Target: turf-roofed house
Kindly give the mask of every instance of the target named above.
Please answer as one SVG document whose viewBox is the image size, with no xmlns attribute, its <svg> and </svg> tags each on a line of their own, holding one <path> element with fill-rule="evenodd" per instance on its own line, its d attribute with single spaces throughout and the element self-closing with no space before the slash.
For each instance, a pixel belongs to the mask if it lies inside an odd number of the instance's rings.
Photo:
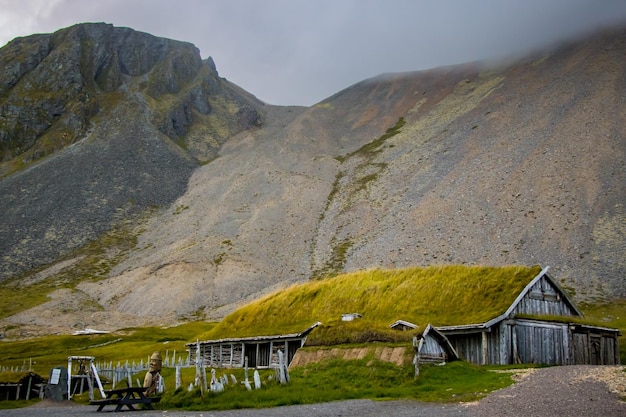
<svg viewBox="0 0 626 417">
<path fill-rule="evenodd" d="M 246 363 L 252 367 L 272 367 L 277 365 L 278 350 L 282 350 L 288 364 L 300 363 L 301 347 L 319 348 L 376 345 L 390 343 L 394 346 L 405 344 L 419 373 L 420 362 L 441 362 L 460 359 L 477 364 L 505 364 L 528 363 L 557 365 L 578 364 L 619 364 L 618 330 L 585 323 L 581 313 L 565 292 L 548 273 L 548 268 L 514 266 L 494 267 L 451 265 L 389 270 L 365 270 L 299 284 L 270 294 L 231 313 L 211 331 L 209 340 L 188 344 L 191 362 L 195 362 L 197 355 L 202 355 L 205 366 L 240 367 Z M 342 320 L 348 312 L 358 318 L 351 320 Z"/>
<path fill-rule="evenodd" d="M 496 286 L 491 291 L 487 290 L 467 306 L 468 310 L 476 308 L 480 309 L 483 303 L 491 301 L 499 305 L 499 312 L 495 309 L 478 316 L 472 321 L 465 320 L 436 328 L 445 335 L 460 357 L 475 364 L 502 364 L 531 363 L 555 365 L 586 364 L 615 365 L 619 363 L 619 354 L 618 343 L 619 330 L 581 323 L 582 314 L 563 290 L 548 273 L 547 267 L 534 276 L 523 274 L 511 277 L 510 288 L 519 290 L 506 292 Z"/>
</svg>

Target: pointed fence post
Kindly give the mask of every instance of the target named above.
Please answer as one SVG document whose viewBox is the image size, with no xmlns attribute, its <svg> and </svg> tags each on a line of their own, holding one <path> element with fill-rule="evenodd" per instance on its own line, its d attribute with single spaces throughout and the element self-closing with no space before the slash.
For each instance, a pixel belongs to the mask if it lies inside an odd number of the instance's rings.
<svg viewBox="0 0 626 417">
<path fill-rule="evenodd" d="M 289 380 L 288 371 L 286 365 L 285 367 L 283 351 L 279 350 L 278 349 L 279 365 L 279 380 L 281 384 L 286 384 Z"/>
<path fill-rule="evenodd" d="M 164 392 L 165 388 L 164 379 L 162 375 L 158 374 L 157 391 L 160 395 L 161 394 Z"/>
<path fill-rule="evenodd" d="M 248 359 L 247 355 L 244 359 L 244 381 L 243 383 L 244 385 L 248 391 L 251 390 L 251 387 L 248 376 Z"/>
<path fill-rule="evenodd" d="M 203 389 L 206 390 L 206 372 L 203 373 L 202 367 L 204 368 L 201 357 L 201 352 L 199 343 L 198 339 L 196 345 L 195 362 L 196 372 L 195 381 L 195 385 L 201 387 L 201 393 Z"/>
<path fill-rule="evenodd" d="M 128 387 L 132 387 L 132 382 L 131 373 L 127 363 L 125 367 L 125 369 L 127 377 Z"/>
<path fill-rule="evenodd" d="M 261 388 L 261 384 L 260 375 L 258 371 L 258 370 L 255 369 L 253 376 L 255 387 L 255 389 L 259 389 Z"/>
</svg>

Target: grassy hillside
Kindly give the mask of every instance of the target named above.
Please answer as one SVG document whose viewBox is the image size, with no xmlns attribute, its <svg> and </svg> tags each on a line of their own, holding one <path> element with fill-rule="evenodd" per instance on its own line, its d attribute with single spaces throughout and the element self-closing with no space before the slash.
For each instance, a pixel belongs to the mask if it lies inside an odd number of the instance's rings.
<svg viewBox="0 0 626 417">
<path fill-rule="evenodd" d="M 97 362 L 104 363 L 113 362 L 113 364 L 144 360 L 144 363 L 153 351 L 160 351 L 164 358 L 167 351 L 171 356 L 175 350 L 178 355 L 186 356 L 185 343 L 195 339 L 196 335 L 208 331 L 215 323 L 197 322 L 192 322 L 174 327 L 152 327 L 123 329 L 114 333 L 79 336 L 67 335 L 48 336 L 32 339 L 0 342 L 0 368 L 14 369 L 32 365 L 33 371 L 47 378 L 51 369 L 55 367 L 67 365 L 68 356 L 94 356 Z M 15 374 L 6 371 L 0 373 L 0 381 L 10 381 L 15 380 Z"/>
<path fill-rule="evenodd" d="M 529 268 L 516 266 L 501 267 L 464 266 L 455 265 L 391 270 L 368 270 L 345 274 L 332 278 L 309 282 L 278 291 L 241 308 L 226 317 L 215 328 L 200 337 L 210 339 L 300 332 L 317 321 L 323 324 L 311 334 L 307 344 L 329 344 L 356 343 L 372 341 L 400 341 L 409 339 L 414 335 L 390 330 L 389 325 L 399 319 L 410 321 L 420 326 L 421 331 L 430 323 L 434 325 L 468 324 L 486 321 L 506 311 L 519 293 L 541 270 L 538 266 Z M 363 319 L 343 323 L 340 316 L 345 313 L 360 313 Z"/>
</svg>

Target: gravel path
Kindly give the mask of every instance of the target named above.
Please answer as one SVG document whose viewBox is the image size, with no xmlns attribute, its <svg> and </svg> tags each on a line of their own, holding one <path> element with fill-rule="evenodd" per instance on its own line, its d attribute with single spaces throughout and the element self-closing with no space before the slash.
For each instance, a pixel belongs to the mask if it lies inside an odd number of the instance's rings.
<svg viewBox="0 0 626 417">
<path fill-rule="evenodd" d="M 354 400 L 310 405 L 282 407 L 269 409 L 237 410 L 216 412 L 158 411 L 141 411 L 132 413 L 133 416 L 204 417 L 308 417 L 312 416 L 327 417 L 376 417 L 386 415 L 396 417 L 420 416 L 439 417 L 455 416 L 460 417 L 558 417 L 562 416 L 593 417 L 626 417 L 626 402 L 621 400 L 619 396 L 626 396 L 626 367 L 592 366 L 564 366 L 530 370 L 521 375 L 518 382 L 505 389 L 494 392 L 478 402 L 461 404 L 436 404 L 411 401 L 394 401 L 382 402 L 366 400 Z M 22 409 L 0 411 L 0 416 L 20 417 L 43 416 L 56 417 L 98 415 L 96 407 L 50 403 L 46 401 L 34 406 Z"/>
<path fill-rule="evenodd" d="M 513 417 L 537 417 L 541 416 L 560 417 L 571 417 L 626 416 L 626 402 L 620 399 L 626 397 L 626 374 L 623 366 L 563 366 L 530 370 L 520 381 L 505 389 L 492 393 L 477 403 L 465 406 L 471 411 L 471 416 L 476 417 L 508 416 Z"/>
</svg>

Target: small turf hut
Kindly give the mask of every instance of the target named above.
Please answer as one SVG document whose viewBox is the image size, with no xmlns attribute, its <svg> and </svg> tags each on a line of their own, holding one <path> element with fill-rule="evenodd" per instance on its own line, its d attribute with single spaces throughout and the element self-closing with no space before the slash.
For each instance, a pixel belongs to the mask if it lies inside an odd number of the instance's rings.
<svg viewBox="0 0 626 417">
<path fill-rule="evenodd" d="M 39 397 L 41 395 L 41 391 L 46 382 L 42 377 L 32 372 L 28 372 L 27 374 L 21 376 L 18 382 L 0 382 L 0 400 L 26 400 Z"/>
<path fill-rule="evenodd" d="M 544 268 L 541 272 L 528 281 L 509 306 L 500 314 L 476 323 L 441 326 L 437 328 L 449 341 L 461 358 L 476 364 L 501 364 L 530 363 L 556 365 L 587 364 L 613 365 L 619 363 L 619 355 L 618 342 L 619 330 L 576 322 L 582 318 L 582 314 L 567 295 L 548 273 L 548 268 Z M 497 294 L 486 292 L 484 297 L 497 297 Z M 524 283 L 522 275 L 517 285 Z"/>
</svg>

